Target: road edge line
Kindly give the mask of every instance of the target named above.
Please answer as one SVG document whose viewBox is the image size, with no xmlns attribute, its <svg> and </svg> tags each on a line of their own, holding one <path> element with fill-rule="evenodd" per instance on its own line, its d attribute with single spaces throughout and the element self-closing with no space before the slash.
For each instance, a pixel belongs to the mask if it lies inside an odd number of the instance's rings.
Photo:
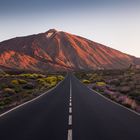
<svg viewBox="0 0 140 140">
<path fill-rule="evenodd" d="M 137 112 L 131 109 L 126 107 L 121 104 L 118 103 L 114 101 L 109 98 L 108 98 L 100 93 L 88 87 L 87 88 L 89 89 L 93 92 L 97 93 L 98 95 L 107 100 L 111 102 L 112 103 L 113 103 L 121 107 L 122 107 L 127 110 L 139 116 L 140 116 L 140 113 Z"/>
<path fill-rule="evenodd" d="M 132 113 L 136 114 L 136 115 L 140 116 L 140 113 L 137 112 L 131 109 L 126 107 L 121 104 L 118 103 L 114 101 L 109 98 L 108 98 L 100 93 L 90 88 L 84 84 L 74 75 L 75 78 L 83 85 L 91 91 L 96 93 L 103 98 L 111 102 L 112 103 L 113 103 L 131 112 Z"/>
<path fill-rule="evenodd" d="M 68 74 L 67 74 L 64 80 L 60 81 L 56 86 L 50 89 L 45 92 L 44 92 L 40 95 L 34 98 L 19 105 L 1 114 L 0 113 L 0 118 L 13 111 L 27 104 L 37 100 L 38 99 L 46 94 L 50 92 L 56 88 L 67 78 Z"/>
</svg>

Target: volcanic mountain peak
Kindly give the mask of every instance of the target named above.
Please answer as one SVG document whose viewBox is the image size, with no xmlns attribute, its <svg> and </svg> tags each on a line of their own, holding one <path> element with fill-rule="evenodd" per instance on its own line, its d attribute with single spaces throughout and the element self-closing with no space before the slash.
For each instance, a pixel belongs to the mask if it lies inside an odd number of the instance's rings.
<svg viewBox="0 0 140 140">
<path fill-rule="evenodd" d="M 49 30 L 45 33 L 47 38 L 49 38 L 54 35 L 54 34 L 58 32 L 56 29 L 51 29 Z"/>
<path fill-rule="evenodd" d="M 58 30 L 54 29 L 50 29 L 46 32 L 58 32 Z"/>
<path fill-rule="evenodd" d="M 15 68 L 18 69 L 25 69 L 45 71 L 72 70 L 80 70 L 107 69 L 115 69 L 128 68 L 130 64 L 134 63 L 136 58 L 132 56 L 128 55 L 116 50 L 95 42 L 89 40 L 85 38 L 61 31 L 58 31 L 54 29 L 51 29 L 47 31 L 47 32 L 29 36 L 16 38 L 1 42 L 0 45 L 0 67 L 5 68 L 5 67 L 13 69 Z M 139 61 L 140 59 L 136 60 Z"/>
</svg>

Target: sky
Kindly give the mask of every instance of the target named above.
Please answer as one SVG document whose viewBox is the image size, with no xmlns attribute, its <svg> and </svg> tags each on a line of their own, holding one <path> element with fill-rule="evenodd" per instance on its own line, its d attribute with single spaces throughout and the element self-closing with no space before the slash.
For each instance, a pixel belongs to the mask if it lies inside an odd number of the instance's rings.
<svg viewBox="0 0 140 140">
<path fill-rule="evenodd" d="M 140 0 L 48 0 L 0 0 L 0 41 L 6 40 L 12 38 L 19 36 L 23 36 L 45 32 L 50 29 L 54 28 L 58 30 L 63 31 L 82 36 L 89 39 L 100 43 L 116 49 L 121 51 L 135 56 L 140 57 Z"/>
</svg>

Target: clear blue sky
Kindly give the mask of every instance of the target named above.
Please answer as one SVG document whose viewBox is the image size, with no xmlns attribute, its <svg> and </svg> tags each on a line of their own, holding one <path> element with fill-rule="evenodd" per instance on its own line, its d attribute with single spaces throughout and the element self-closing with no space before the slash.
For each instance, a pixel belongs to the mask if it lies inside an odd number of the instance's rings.
<svg viewBox="0 0 140 140">
<path fill-rule="evenodd" d="M 18 36 L 23 36 L 32 34 L 37 33 L 44 32 L 51 28 L 56 28 L 57 30 L 61 30 L 82 36 L 97 42 L 107 45 L 111 47 L 130 54 L 140 57 L 140 0 L 48 0 L 0 0 L 0 41 L 1 41 Z"/>
</svg>

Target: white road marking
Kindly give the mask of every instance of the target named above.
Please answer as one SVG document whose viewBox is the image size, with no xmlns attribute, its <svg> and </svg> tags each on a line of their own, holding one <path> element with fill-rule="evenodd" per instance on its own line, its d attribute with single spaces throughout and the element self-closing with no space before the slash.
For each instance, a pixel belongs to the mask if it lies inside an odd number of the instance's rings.
<svg viewBox="0 0 140 140">
<path fill-rule="evenodd" d="M 66 140 L 72 140 L 72 129 L 69 129 L 68 132 L 68 139 Z"/>
<path fill-rule="evenodd" d="M 84 86 L 86 87 L 91 91 L 97 93 L 98 95 L 112 103 L 117 105 L 131 112 L 132 113 L 136 114 L 136 115 L 140 116 L 140 113 L 137 112 L 133 110 L 122 105 L 110 99 L 98 92 L 92 89 L 85 85 Z M 83 85 L 83 84 L 79 79 L 79 82 Z"/>
<path fill-rule="evenodd" d="M 71 78 L 70 80 L 70 94 L 69 107 L 69 117 L 68 124 L 70 128 L 68 130 L 68 136 L 67 140 L 72 140 L 72 128 L 71 130 L 72 122 L 72 115 L 70 115 L 72 112 L 72 91 Z"/>
<path fill-rule="evenodd" d="M 37 100 L 41 97 L 49 93 L 60 85 L 68 76 L 69 75 L 67 75 L 64 80 L 60 81 L 56 86 L 52 88 L 38 96 L 34 98 L 19 105 L 1 114 L 0 113 L 0 117 L 2 117 L 11 112 L 29 103 L 31 103 Z"/>
<path fill-rule="evenodd" d="M 72 115 L 69 115 L 69 125 L 72 125 Z"/>
<path fill-rule="evenodd" d="M 70 102 L 69 106 L 72 106 L 72 103 Z"/>
<path fill-rule="evenodd" d="M 72 113 L 72 107 L 69 108 L 69 113 Z"/>
<path fill-rule="evenodd" d="M 71 82 L 71 78 L 70 80 L 70 95 L 72 98 L 72 89 Z"/>
<path fill-rule="evenodd" d="M 122 105 L 106 97 L 100 93 L 96 91 L 89 88 L 90 90 L 96 93 L 100 96 L 112 103 L 113 103 L 131 112 L 139 116 L 140 116 L 140 113 L 137 112 Z"/>
</svg>

